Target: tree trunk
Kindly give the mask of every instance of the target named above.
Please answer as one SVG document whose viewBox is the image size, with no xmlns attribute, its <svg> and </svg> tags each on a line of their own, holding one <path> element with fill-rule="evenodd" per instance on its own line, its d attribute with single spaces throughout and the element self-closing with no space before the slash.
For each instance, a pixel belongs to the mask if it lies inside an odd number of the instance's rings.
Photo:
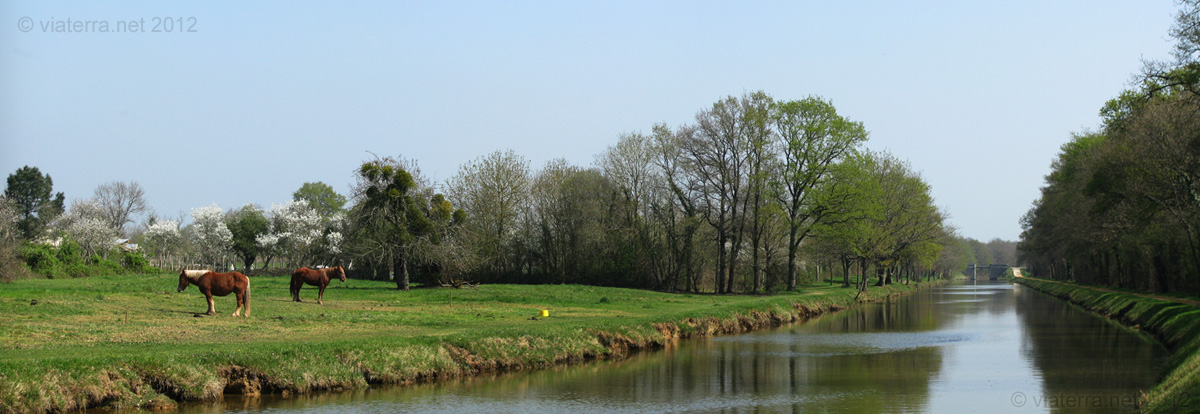
<svg viewBox="0 0 1200 414">
<path fill-rule="evenodd" d="M 397 259 L 394 268 L 395 280 L 397 285 L 397 289 L 407 291 L 410 289 L 409 278 L 406 259 L 403 254 Z"/>
</svg>

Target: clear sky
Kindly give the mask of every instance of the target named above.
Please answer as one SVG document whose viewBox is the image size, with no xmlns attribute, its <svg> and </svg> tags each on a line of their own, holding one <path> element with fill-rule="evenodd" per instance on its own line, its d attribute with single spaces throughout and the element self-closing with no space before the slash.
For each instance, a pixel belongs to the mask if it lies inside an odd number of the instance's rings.
<svg viewBox="0 0 1200 414">
<path fill-rule="evenodd" d="M 175 217 L 214 202 L 226 210 L 252 201 L 264 207 L 284 202 L 306 181 L 321 181 L 348 195 L 355 167 L 375 154 L 415 158 L 426 176 L 441 181 L 453 176 L 461 163 L 498 149 L 512 149 L 530 160 L 534 170 L 558 156 L 585 167 L 623 132 L 646 131 L 657 121 L 674 126 L 692 122 L 695 114 L 723 97 L 760 89 L 785 101 L 817 94 L 831 100 L 842 114 L 864 123 L 872 136 L 867 146 L 909 160 L 932 186 L 934 196 L 964 237 L 1018 239 L 1020 218 L 1037 197 L 1052 158 L 1073 132 L 1098 126 L 1100 106 L 1126 88 L 1145 60 L 1168 59 L 1175 2 L 1167 0 L 1009 1 L 949 1 L 893 2 L 835 1 L 749 2 L 555 1 L 319 3 L 283 2 L 0 2 L 0 173 L 6 176 L 24 165 L 38 166 L 70 200 L 90 197 L 97 185 L 115 180 L 140 182 L 152 207 L 162 216 Z M 137 32 L 113 33 L 131 21 L 142 23 Z"/>
</svg>

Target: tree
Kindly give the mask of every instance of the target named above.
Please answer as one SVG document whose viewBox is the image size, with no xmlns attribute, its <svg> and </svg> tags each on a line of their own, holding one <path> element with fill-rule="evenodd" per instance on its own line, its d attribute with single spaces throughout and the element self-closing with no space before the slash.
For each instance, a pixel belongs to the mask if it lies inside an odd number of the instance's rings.
<svg viewBox="0 0 1200 414">
<path fill-rule="evenodd" d="M 508 255 L 510 245 L 515 241 L 518 219 L 527 207 L 531 177 L 528 161 L 511 150 L 494 152 L 466 163 L 448 183 L 450 200 L 470 214 L 470 218 L 466 223 L 466 231 L 474 233 L 473 238 L 477 241 L 478 257 L 490 266 L 494 274 L 501 275 L 513 270 L 513 261 Z"/>
<path fill-rule="evenodd" d="M 258 237 L 270 232 L 270 222 L 262 210 L 253 204 L 247 204 L 239 209 L 229 211 L 225 217 L 225 223 L 232 235 L 232 251 L 243 261 L 244 271 L 248 272 L 262 250 L 258 242 Z"/>
<path fill-rule="evenodd" d="M 187 237 L 195 247 L 199 256 L 200 265 L 217 267 L 223 263 L 232 246 L 232 234 L 225 223 L 222 209 L 215 204 L 209 206 L 192 209 L 191 214 L 193 223 L 186 228 Z"/>
<path fill-rule="evenodd" d="M 271 256 L 281 256 L 287 258 L 292 265 L 305 266 L 314 266 L 313 261 L 320 256 L 320 249 L 326 230 L 326 222 L 315 209 L 310 206 L 306 200 L 294 200 L 283 204 L 273 205 L 269 213 L 269 231 L 255 236 L 255 241 Z"/>
<path fill-rule="evenodd" d="M 874 156 L 872 175 L 880 184 L 882 197 L 880 215 L 876 216 L 873 224 L 878 230 L 875 234 L 876 238 L 872 240 L 876 263 L 882 267 L 883 274 L 876 285 L 882 286 L 892 282 L 893 277 L 901 266 L 906 255 L 923 244 L 937 240 L 944 234 L 943 227 L 944 216 L 933 203 L 929 187 L 907 163 L 885 153 Z"/>
<path fill-rule="evenodd" d="M 53 184 L 51 177 L 47 174 L 42 174 L 37 167 L 24 166 L 8 176 L 6 189 L 4 193 L 5 197 L 13 203 L 20 217 L 18 227 L 21 231 L 23 239 L 33 240 L 42 235 L 46 225 L 63 212 L 65 205 L 64 195 L 60 192 L 51 196 Z"/>
<path fill-rule="evenodd" d="M 694 130 L 686 126 L 673 131 L 663 123 L 653 126 L 653 161 L 659 177 L 651 187 L 650 210 L 654 221 L 662 233 L 663 242 L 670 258 L 663 267 L 665 289 L 673 292 L 682 281 L 687 291 L 699 291 L 702 259 L 697 252 L 696 237 L 705 221 L 698 205 L 700 185 L 695 181 L 699 179 L 693 172 L 692 164 L 687 160 L 684 148 Z"/>
<path fill-rule="evenodd" d="M 179 252 L 183 240 L 181 234 L 178 221 L 172 220 L 156 220 L 147 226 L 144 236 L 146 245 L 160 261 L 173 255 Z"/>
<path fill-rule="evenodd" d="M 307 201 L 308 205 L 316 210 L 321 217 L 328 219 L 334 217 L 340 213 L 345 214 L 344 207 L 348 199 L 334 191 L 332 187 L 322 182 L 306 182 L 299 189 L 293 193 L 293 200 L 298 201 L 302 200 Z"/>
<path fill-rule="evenodd" d="M 745 137 L 746 125 L 746 106 L 736 98 L 730 96 L 713 104 L 711 109 L 699 112 L 696 116 L 697 124 L 695 131 L 683 145 L 693 172 L 699 180 L 692 182 L 697 188 L 705 220 L 715 231 L 714 246 L 716 250 L 717 264 L 715 293 L 726 293 L 731 291 L 745 223 L 744 216 L 747 141 Z"/>
<path fill-rule="evenodd" d="M 122 233 L 126 224 L 134 222 L 133 216 L 146 211 L 147 205 L 144 196 L 144 190 L 136 181 L 129 183 L 114 181 L 98 186 L 95 191 L 93 199 L 100 209 L 110 228 Z"/>
<path fill-rule="evenodd" d="M 362 240 L 359 254 L 392 261 L 397 289 L 408 290 L 410 286 L 408 262 L 417 238 L 429 232 L 431 223 L 418 204 L 418 189 L 412 175 L 405 169 L 401 160 L 390 158 L 384 158 L 362 163 L 357 174 L 358 183 L 354 192 L 355 206 L 352 213 L 353 233 Z"/>
<path fill-rule="evenodd" d="M 54 225 L 76 241 L 82 249 L 82 255 L 86 258 L 95 254 L 106 255 L 113 246 L 116 239 L 119 235 L 118 231 L 111 227 L 107 214 L 103 207 L 93 200 L 74 201 L 70 209 L 56 220 Z"/>
<path fill-rule="evenodd" d="M 794 290 L 796 285 L 796 268 L 797 255 L 800 245 L 811 230 L 829 212 L 829 207 L 814 202 L 812 195 L 814 188 L 820 185 L 827 179 L 832 165 L 866 141 L 868 135 L 862 123 L 850 121 L 838 114 L 831 103 L 819 97 L 809 97 L 802 100 L 777 103 L 772 106 L 772 119 L 781 154 L 778 191 L 776 196 L 783 209 L 788 232 L 788 290 Z"/>
<path fill-rule="evenodd" d="M 772 166 L 775 162 L 771 146 L 772 127 L 770 120 L 770 108 L 773 103 L 772 98 L 760 90 L 759 92 L 743 96 L 741 102 L 744 119 L 743 124 L 743 137 L 746 146 L 747 180 L 747 194 L 743 209 L 745 215 L 749 216 L 751 245 L 752 292 L 757 294 L 762 286 L 762 268 L 760 264 L 760 253 L 770 220 L 768 215 L 763 212 L 772 208 L 768 191 L 773 170 Z"/>
</svg>

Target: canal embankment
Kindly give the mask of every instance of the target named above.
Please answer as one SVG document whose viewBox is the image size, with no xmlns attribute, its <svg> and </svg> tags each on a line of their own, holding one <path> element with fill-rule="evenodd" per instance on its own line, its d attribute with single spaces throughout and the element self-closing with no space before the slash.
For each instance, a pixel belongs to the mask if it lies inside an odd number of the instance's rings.
<svg viewBox="0 0 1200 414">
<path fill-rule="evenodd" d="M 174 295 L 172 274 L 64 280 L 24 280 L 7 285 L 0 293 L 0 309 L 9 314 L 0 329 L 0 413 L 59 412 L 90 408 L 171 408 L 184 401 L 217 401 L 227 394 L 296 394 L 357 389 L 384 384 L 410 384 L 499 372 L 531 370 L 598 359 L 620 359 L 635 351 L 665 347 L 683 339 L 735 334 L 780 326 L 866 302 L 883 301 L 943 282 L 927 282 L 871 288 L 860 296 L 853 289 L 819 285 L 771 295 L 678 294 L 585 286 L 484 285 L 474 289 L 421 289 L 398 293 L 385 282 L 351 281 L 325 291 L 325 305 L 312 304 L 309 291 L 301 292 L 306 303 L 292 303 L 286 278 L 254 278 L 254 315 L 246 319 L 229 317 L 229 301 L 218 300 L 216 317 L 197 314 L 205 304 L 195 291 Z"/>
<path fill-rule="evenodd" d="M 1036 290 L 1070 302 L 1092 312 L 1119 322 L 1124 325 L 1148 333 L 1164 344 L 1172 353 L 1167 362 L 1167 373 L 1159 384 L 1144 395 L 1140 408 L 1146 413 L 1200 412 L 1200 309 L 1190 300 L 1141 294 L 1055 281 L 1025 277 L 1016 277 L 1013 281 Z"/>
</svg>

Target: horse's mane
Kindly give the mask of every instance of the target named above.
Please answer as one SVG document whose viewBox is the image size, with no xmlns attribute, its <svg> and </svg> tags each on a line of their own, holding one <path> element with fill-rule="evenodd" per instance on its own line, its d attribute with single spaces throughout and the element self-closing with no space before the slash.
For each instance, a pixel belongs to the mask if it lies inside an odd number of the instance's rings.
<svg viewBox="0 0 1200 414">
<path fill-rule="evenodd" d="M 188 279 L 195 281 L 201 276 L 207 273 L 212 272 L 212 270 L 184 270 L 183 273 Z"/>
</svg>

